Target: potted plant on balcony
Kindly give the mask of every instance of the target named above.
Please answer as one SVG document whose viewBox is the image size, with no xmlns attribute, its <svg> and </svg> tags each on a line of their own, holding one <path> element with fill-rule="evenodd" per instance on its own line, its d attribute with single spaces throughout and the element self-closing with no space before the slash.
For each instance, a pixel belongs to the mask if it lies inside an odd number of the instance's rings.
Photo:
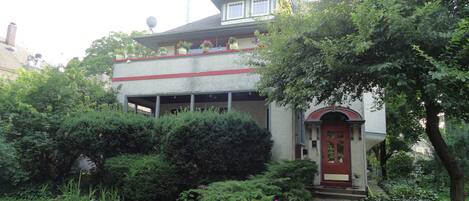
<svg viewBox="0 0 469 201">
<path fill-rule="evenodd" d="M 202 49 L 204 53 L 205 53 L 209 52 L 210 48 L 214 47 L 213 46 L 212 42 L 209 40 L 204 40 L 200 46 Z"/>
<path fill-rule="evenodd" d="M 234 37 L 230 37 L 228 40 L 229 48 L 231 50 L 239 50 L 238 40 Z"/>
<path fill-rule="evenodd" d="M 159 48 L 158 54 L 160 55 L 158 56 L 165 56 L 169 53 L 168 52 L 167 48 L 163 47 Z"/>
<path fill-rule="evenodd" d="M 185 55 L 191 47 L 192 45 L 193 44 L 187 41 L 179 41 L 177 45 L 178 49 L 177 48 L 178 54 L 180 54 Z"/>
</svg>

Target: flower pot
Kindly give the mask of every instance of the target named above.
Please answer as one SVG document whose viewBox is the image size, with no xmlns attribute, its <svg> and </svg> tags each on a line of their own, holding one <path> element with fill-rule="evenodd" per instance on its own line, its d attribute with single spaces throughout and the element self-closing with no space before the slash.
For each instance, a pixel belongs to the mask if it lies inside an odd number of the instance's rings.
<svg viewBox="0 0 469 201">
<path fill-rule="evenodd" d="M 239 46 L 237 42 L 235 43 L 229 44 L 229 49 L 232 50 L 239 50 Z"/>
<path fill-rule="evenodd" d="M 114 56 L 116 57 L 114 58 L 119 59 L 125 59 L 124 55 L 118 54 Z"/>
<path fill-rule="evenodd" d="M 178 54 L 184 55 L 187 54 L 187 49 L 183 48 L 178 48 Z"/>
</svg>

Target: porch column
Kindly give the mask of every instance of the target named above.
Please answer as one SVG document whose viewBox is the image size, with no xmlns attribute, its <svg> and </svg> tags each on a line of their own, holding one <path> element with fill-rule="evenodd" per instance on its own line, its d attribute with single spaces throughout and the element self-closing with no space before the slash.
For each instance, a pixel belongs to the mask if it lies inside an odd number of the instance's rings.
<svg viewBox="0 0 469 201">
<path fill-rule="evenodd" d="M 228 95 L 228 103 L 227 108 L 228 112 L 230 112 L 232 108 L 232 92 L 229 92 Z"/>
<path fill-rule="evenodd" d="M 123 109 L 126 114 L 128 111 L 128 99 L 126 95 L 124 98 Z"/>
<path fill-rule="evenodd" d="M 193 94 L 191 94 L 190 101 L 190 110 L 192 113 L 195 109 L 195 95 Z"/>
<path fill-rule="evenodd" d="M 160 110 L 160 103 L 161 101 L 160 96 L 156 96 L 155 112 L 155 118 L 159 118 Z"/>
</svg>

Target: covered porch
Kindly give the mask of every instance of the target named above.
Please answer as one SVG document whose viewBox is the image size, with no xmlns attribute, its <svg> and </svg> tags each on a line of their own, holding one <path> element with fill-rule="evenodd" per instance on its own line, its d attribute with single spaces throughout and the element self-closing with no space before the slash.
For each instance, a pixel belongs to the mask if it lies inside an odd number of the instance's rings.
<svg viewBox="0 0 469 201">
<path fill-rule="evenodd" d="M 126 96 L 124 100 L 124 110 L 128 112 L 133 112 L 157 118 L 165 115 L 172 114 L 182 111 L 202 111 L 210 109 L 222 112 L 236 111 L 249 114 L 261 127 L 269 128 L 269 107 L 264 97 L 260 96 L 257 92 L 251 91 L 239 91 L 237 92 L 227 92 L 205 93 L 175 94 L 165 94 L 149 96 Z"/>
</svg>

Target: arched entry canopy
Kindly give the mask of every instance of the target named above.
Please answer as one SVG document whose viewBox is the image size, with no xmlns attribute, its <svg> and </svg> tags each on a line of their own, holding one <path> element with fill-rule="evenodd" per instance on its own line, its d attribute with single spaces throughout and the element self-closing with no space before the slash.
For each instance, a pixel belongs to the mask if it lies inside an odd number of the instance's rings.
<svg viewBox="0 0 469 201">
<path fill-rule="evenodd" d="M 326 114 L 334 112 L 335 113 L 340 113 L 346 116 L 347 118 L 347 122 L 351 123 L 355 123 L 362 124 L 365 122 L 361 115 L 357 112 L 349 108 L 342 107 L 338 106 L 331 106 L 327 107 L 321 108 L 311 113 L 305 121 L 305 123 L 321 123 L 321 118 Z"/>
</svg>

